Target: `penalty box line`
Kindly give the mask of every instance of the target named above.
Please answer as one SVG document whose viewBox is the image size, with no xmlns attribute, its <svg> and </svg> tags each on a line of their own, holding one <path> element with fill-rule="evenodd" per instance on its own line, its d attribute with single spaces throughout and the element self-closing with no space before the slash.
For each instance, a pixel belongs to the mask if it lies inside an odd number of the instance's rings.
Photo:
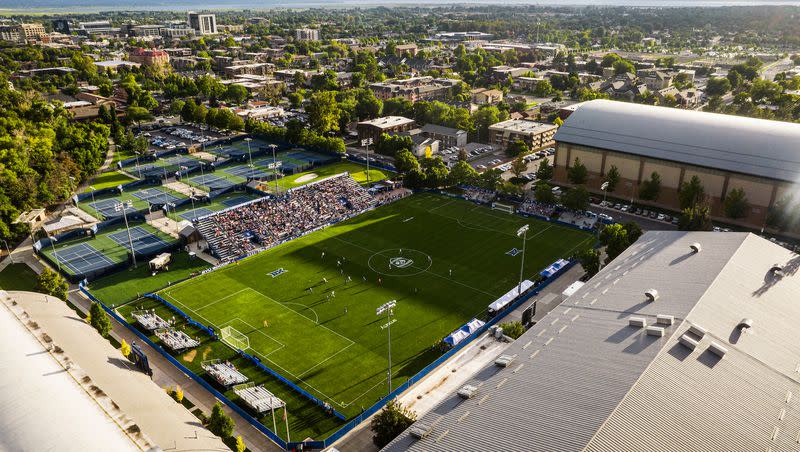
<svg viewBox="0 0 800 452">
<path fill-rule="evenodd" d="M 268 356 L 281 350 L 287 346 L 280 341 L 265 333 L 259 329 L 255 327 L 239 317 L 235 317 L 230 319 L 224 323 L 220 324 L 220 330 L 225 327 L 231 324 L 232 322 L 237 321 L 242 323 L 254 331 L 275 342 L 281 346 L 262 356 Z M 248 349 L 255 351 L 254 348 L 249 346 Z M 238 331 L 246 336 L 250 335 Z"/>
</svg>

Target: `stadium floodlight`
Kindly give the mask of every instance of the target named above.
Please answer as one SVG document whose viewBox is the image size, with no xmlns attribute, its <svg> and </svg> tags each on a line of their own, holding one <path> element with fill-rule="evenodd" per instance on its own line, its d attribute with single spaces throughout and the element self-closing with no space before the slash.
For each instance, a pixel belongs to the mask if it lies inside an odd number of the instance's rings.
<svg viewBox="0 0 800 452">
<path fill-rule="evenodd" d="M 366 138 L 361 140 L 361 144 L 365 147 L 366 158 L 367 174 L 367 186 L 371 185 L 370 184 L 370 173 L 369 166 L 370 162 L 369 157 L 369 145 L 373 143 L 373 139 L 371 138 Z"/>
<path fill-rule="evenodd" d="M 517 236 L 523 238 L 523 243 L 521 260 L 520 269 L 520 275 L 518 289 L 518 298 L 521 294 L 521 287 L 523 279 L 524 264 L 525 258 L 525 254 L 527 238 L 527 233 L 529 229 L 529 225 L 527 224 L 518 229 Z"/>
<path fill-rule="evenodd" d="M 277 167 L 278 169 L 276 158 L 276 147 L 278 147 L 274 144 L 270 144 L 269 147 L 270 147 L 272 151 L 273 161 L 273 169 L 275 180 L 275 192 L 276 196 L 277 196 L 279 188 L 278 187 L 278 176 Z"/>
<path fill-rule="evenodd" d="M 2 240 L 8 253 L 8 257 L 11 263 L 13 264 L 14 262 L 8 243 L 4 239 Z"/>
<path fill-rule="evenodd" d="M 129 241 L 129 245 L 133 262 L 134 268 L 136 268 L 137 264 L 135 255 L 135 251 L 132 243 L 132 239 L 126 213 L 128 208 L 133 208 L 133 202 L 130 200 L 124 200 L 115 204 L 113 209 L 117 212 L 122 211 L 124 219 L 126 229 Z"/>
<path fill-rule="evenodd" d="M 58 240 L 56 237 L 52 237 L 48 235 L 53 250 L 53 254 L 59 271 L 60 273 L 62 271 L 60 261 L 58 255 L 56 251 L 55 244 Z"/>
<path fill-rule="evenodd" d="M 252 138 L 248 137 L 247 137 L 243 140 L 247 142 L 248 149 L 249 163 L 249 167 L 252 168 L 253 166 L 252 160 L 251 147 L 250 143 L 252 140 Z"/>
<path fill-rule="evenodd" d="M 391 377 L 391 366 L 392 362 L 391 357 L 391 331 L 390 327 L 392 322 L 391 317 L 393 314 L 393 310 L 396 306 L 396 300 L 391 300 L 376 308 L 376 315 L 380 316 L 386 312 L 387 320 L 386 326 L 388 338 L 388 367 L 387 372 L 388 392 L 390 395 L 392 390 Z"/>
<path fill-rule="evenodd" d="M 605 181 L 602 185 L 601 183 L 601 190 L 602 188 L 604 194 L 603 197 L 603 202 L 600 204 L 603 208 L 603 213 L 605 213 L 606 207 L 606 198 L 608 190 L 609 185 L 609 181 Z M 597 230 L 598 238 L 600 232 L 600 228 L 598 225 Z M 599 221 L 599 218 L 594 221 Z"/>
</svg>

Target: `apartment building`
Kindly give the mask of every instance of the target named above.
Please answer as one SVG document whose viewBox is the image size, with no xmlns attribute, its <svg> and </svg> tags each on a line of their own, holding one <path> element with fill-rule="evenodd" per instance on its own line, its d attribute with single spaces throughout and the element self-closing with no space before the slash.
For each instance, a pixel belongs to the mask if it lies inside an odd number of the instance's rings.
<svg viewBox="0 0 800 452">
<path fill-rule="evenodd" d="M 415 120 L 399 116 L 388 116 L 366 121 L 362 121 L 357 124 L 358 140 L 371 139 L 376 144 L 380 137 L 384 133 L 397 133 L 407 131 L 414 128 Z"/>
<path fill-rule="evenodd" d="M 543 123 L 522 119 L 513 119 L 497 123 L 489 127 L 490 140 L 490 144 L 499 146 L 505 148 L 511 143 L 515 141 L 520 140 L 526 143 L 533 149 L 541 148 L 550 145 L 554 143 L 553 138 L 558 127 L 552 124 Z"/>
<path fill-rule="evenodd" d="M 304 28 L 295 30 L 295 37 L 297 41 L 316 41 L 320 40 L 320 34 L 318 29 Z"/>
<path fill-rule="evenodd" d="M 217 34 L 218 32 L 215 14 L 201 14 L 193 12 L 188 12 L 188 25 L 195 30 L 197 34 L 204 35 Z"/>
<path fill-rule="evenodd" d="M 401 97 L 412 102 L 423 100 L 443 100 L 448 98 L 451 94 L 453 87 L 460 83 L 461 80 L 441 78 L 436 79 L 429 76 L 424 76 L 405 79 L 374 83 L 369 86 L 377 98 L 384 100 L 396 97 Z"/>
</svg>

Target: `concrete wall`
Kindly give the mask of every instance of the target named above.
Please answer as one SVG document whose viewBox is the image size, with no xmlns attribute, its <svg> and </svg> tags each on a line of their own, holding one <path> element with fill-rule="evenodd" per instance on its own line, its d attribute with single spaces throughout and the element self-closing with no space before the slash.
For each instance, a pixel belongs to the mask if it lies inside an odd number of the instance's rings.
<svg viewBox="0 0 800 452">
<path fill-rule="evenodd" d="M 675 211 L 679 209 L 678 190 L 681 183 L 689 181 L 695 175 L 702 181 L 712 210 L 712 216 L 718 220 L 758 228 L 763 226 L 767 211 L 779 198 L 797 188 L 790 184 L 783 182 L 669 161 L 655 159 L 565 143 L 557 143 L 555 159 L 555 183 L 569 185 L 567 178 L 567 170 L 577 156 L 589 171 L 588 190 L 601 195 L 600 185 L 604 176 L 612 165 L 617 167 L 621 177 L 614 193 L 609 193 L 609 196 L 633 201 L 640 204 L 660 207 Z M 751 207 L 747 217 L 737 220 L 724 217 L 723 199 L 732 189 L 743 188 Z M 661 177 L 661 194 L 656 202 L 647 202 L 638 199 L 638 189 L 642 181 L 649 179 L 652 172 L 657 172 Z"/>
</svg>

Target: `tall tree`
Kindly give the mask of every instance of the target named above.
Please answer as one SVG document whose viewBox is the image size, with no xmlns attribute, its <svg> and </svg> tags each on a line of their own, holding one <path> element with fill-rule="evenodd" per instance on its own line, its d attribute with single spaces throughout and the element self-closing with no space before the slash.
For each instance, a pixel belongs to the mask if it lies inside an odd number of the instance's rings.
<svg viewBox="0 0 800 452">
<path fill-rule="evenodd" d="M 373 417 L 370 427 L 373 433 L 373 442 L 379 449 L 385 446 L 406 429 L 416 420 L 416 415 L 392 398 L 387 404 L 382 411 Z"/>
<path fill-rule="evenodd" d="M 701 204 L 695 204 L 690 207 L 683 209 L 679 218 L 678 229 L 684 231 L 710 231 L 714 228 L 710 218 L 710 209 L 707 205 Z"/>
<path fill-rule="evenodd" d="M 315 92 L 310 98 L 306 110 L 309 116 L 309 124 L 311 129 L 319 133 L 326 133 L 330 131 L 339 131 L 339 125 L 338 121 L 340 112 L 339 107 L 336 101 L 336 93 L 333 91 Z"/>
<path fill-rule="evenodd" d="M 40 292 L 53 296 L 65 301 L 67 300 L 68 284 L 61 275 L 57 272 L 45 267 L 43 271 L 38 275 L 37 288 Z"/>
<path fill-rule="evenodd" d="M 578 253 L 577 257 L 582 267 L 586 273 L 589 277 L 593 276 L 599 271 L 600 267 L 600 252 L 593 248 L 588 248 Z"/>
<path fill-rule="evenodd" d="M 704 187 L 698 176 L 694 174 L 689 182 L 683 182 L 680 187 L 678 195 L 681 209 L 686 209 L 704 202 L 706 197 Z"/>
<path fill-rule="evenodd" d="M 607 172 L 604 178 L 604 182 L 608 184 L 606 190 L 609 193 L 613 193 L 616 189 L 618 183 L 620 179 L 620 174 L 618 169 L 616 165 L 612 165 Z"/>
<path fill-rule="evenodd" d="M 588 171 L 585 165 L 576 157 L 574 161 L 572 166 L 567 170 L 567 177 L 570 182 L 576 185 L 585 184 L 588 178 Z"/>
<path fill-rule="evenodd" d="M 111 323 L 108 316 L 105 311 L 99 303 L 96 302 L 91 305 L 90 312 L 90 322 L 93 328 L 94 328 L 99 332 L 102 337 L 107 337 L 111 329 Z"/>
<path fill-rule="evenodd" d="M 730 191 L 725 198 L 723 204 L 723 208 L 726 216 L 735 219 L 746 217 L 750 208 L 745 192 L 742 188 L 737 188 Z"/>
<path fill-rule="evenodd" d="M 554 170 L 548 159 L 542 159 L 537 169 L 536 174 L 537 180 L 542 181 L 548 181 L 552 179 L 554 174 Z"/>
<path fill-rule="evenodd" d="M 639 189 L 639 198 L 643 200 L 649 201 L 653 201 L 657 200 L 660 195 L 661 189 L 661 177 L 658 173 L 654 171 L 648 180 L 643 181 Z"/>
<path fill-rule="evenodd" d="M 234 422 L 224 411 L 220 402 L 218 402 L 213 406 L 211 415 L 209 419 L 208 426 L 209 430 L 213 433 L 224 439 L 228 438 L 233 434 L 234 428 Z"/>
</svg>

